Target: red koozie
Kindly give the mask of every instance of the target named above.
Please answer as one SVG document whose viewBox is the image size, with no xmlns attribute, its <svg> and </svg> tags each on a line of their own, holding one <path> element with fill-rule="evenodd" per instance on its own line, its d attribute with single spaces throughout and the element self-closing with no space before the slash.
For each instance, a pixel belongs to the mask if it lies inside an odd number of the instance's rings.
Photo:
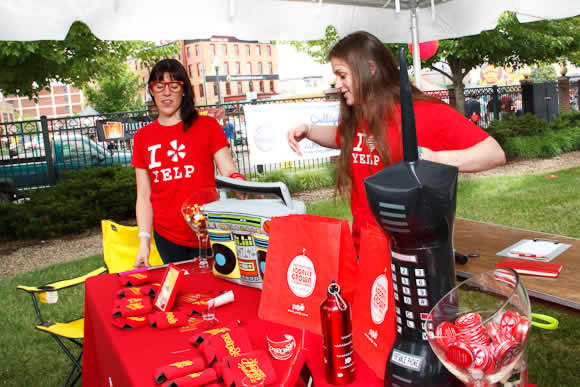
<svg viewBox="0 0 580 387">
<path fill-rule="evenodd" d="M 351 321 L 351 313 L 349 304 L 341 297 L 340 288 L 333 280 L 328 289 L 327 297 L 320 306 L 321 316 L 324 358 L 324 362 L 326 369 L 326 379 L 328 383 L 336 385 L 343 385 L 352 383 L 354 381 L 355 373 L 353 354 L 353 341 Z"/>
</svg>

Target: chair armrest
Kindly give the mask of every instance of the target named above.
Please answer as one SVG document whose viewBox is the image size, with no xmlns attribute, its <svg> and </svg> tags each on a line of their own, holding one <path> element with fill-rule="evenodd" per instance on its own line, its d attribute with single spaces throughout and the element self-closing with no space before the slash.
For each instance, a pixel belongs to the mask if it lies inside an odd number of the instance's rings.
<svg viewBox="0 0 580 387">
<path fill-rule="evenodd" d="M 58 290 L 78 285 L 85 282 L 85 280 L 89 278 L 106 272 L 106 267 L 101 267 L 82 276 L 70 279 L 58 281 L 56 282 L 44 285 L 38 287 L 21 285 L 17 286 L 17 289 L 23 290 L 30 293 L 34 293 Z"/>
</svg>

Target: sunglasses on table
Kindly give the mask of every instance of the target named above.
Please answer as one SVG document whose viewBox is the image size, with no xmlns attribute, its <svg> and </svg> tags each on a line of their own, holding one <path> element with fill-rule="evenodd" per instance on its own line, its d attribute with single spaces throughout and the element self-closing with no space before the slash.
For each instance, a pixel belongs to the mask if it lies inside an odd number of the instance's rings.
<svg viewBox="0 0 580 387">
<path fill-rule="evenodd" d="M 160 92 L 164 91 L 165 87 L 169 85 L 169 90 L 172 92 L 177 93 L 181 91 L 183 87 L 183 82 L 181 81 L 177 81 L 173 80 L 175 81 L 154 81 L 150 82 L 150 87 L 153 92 Z"/>
</svg>

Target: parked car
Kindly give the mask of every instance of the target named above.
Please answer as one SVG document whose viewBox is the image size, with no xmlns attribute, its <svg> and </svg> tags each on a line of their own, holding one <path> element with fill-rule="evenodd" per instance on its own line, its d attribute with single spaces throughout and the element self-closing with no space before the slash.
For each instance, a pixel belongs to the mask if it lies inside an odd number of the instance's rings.
<svg viewBox="0 0 580 387">
<path fill-rule="evenodd" d="M 130 165 L 132 155 L 130 151 L 119 151 L 107 149 L 104 145 L 93 140 L 86 136 L 76 133 L 53 135 L 50 144 L 53 163 L 52 171 L 58 180 L 63 171 L 82 169 L 91 167 L 108 166 L 115 164 Z M 51 184 L 48 164 L 45 152 L 43 148 L 38 156 L 31 157 L 4 159 L 0 160 L 0 201 L 13 200 L 17 198 L 21 190 L 38 187 L 47 186 Z"/>
</svg>

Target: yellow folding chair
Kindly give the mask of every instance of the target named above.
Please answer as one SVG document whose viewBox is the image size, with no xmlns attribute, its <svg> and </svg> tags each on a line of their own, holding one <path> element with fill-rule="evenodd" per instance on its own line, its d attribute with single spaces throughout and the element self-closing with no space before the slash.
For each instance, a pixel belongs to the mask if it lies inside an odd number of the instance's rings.
<svg viewBox="0 0 580 387">
<path fill-rule="evenodd" d="M 43 332 L 50 334 L 73 363 L 72 367 L 63 386 L 73 386 L 80 378 L 82 370 L 81 362 L 82 356 L 82 340 L 84 336 L 84 318 L 80 318 L 67 322 L 58 322 L 50 321 L 43 316 L 39 306 L 38 301 L 49 304 L 54 303 L 58 300 L 58 291 L 68 288 L 83 284 L 87 278 L 101 274 L 106 271 L 106 267 L 101 267 L 80 277 L 56 282 L 36 287 L 20 285 L 17 289 L 22 290 L 31 295 L 35 311 L 39 321 L 35 328 Z M 79 347 L 78 354 L 73 355 L 75 345 Z M 68 346 L 64 343 L 68 341 Z"/>
<path fill-rule="evenodd" d="M 108 220 L 102 220 L 101 223 L 102 228 L 104 261 L 109 273 L 117 273 L 133 269 L 139 246 L 138 230 L 138 226 L 127 226 Z M 157 266 L 164 264 L 159 254 L 152 237 L 149 261 L 151 266 Z"/>
</svg>

